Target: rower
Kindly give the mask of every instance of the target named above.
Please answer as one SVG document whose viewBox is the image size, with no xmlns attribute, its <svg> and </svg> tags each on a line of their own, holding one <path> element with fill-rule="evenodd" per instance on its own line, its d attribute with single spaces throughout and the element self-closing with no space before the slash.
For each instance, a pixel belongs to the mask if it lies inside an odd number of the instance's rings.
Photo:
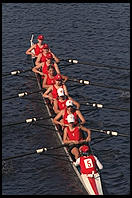
<svg viewBox="0 0 132 198">
<path fill-rule="evenodd" d="M 49 51 L 52 55 L 53 57 L 53 58 L 57 64 L 58 62 L 59 64 L 59 59 L 55 56 L 53 52 L 51 52 L 51 50 L 49 48 L 48 44 L 45 43 L 43 46 L 42 53 L 39 54 L 36 60 L 35 64 L 37 65 L 41 63 L 42 62 L 46 62 L 46 56 Z"/>
<path fill-rule="evenodd" d="M 48 74 L 48 69 L 47 71 L 48 66 L 52 64 L 54 67 L 57 74 L 60 74 L 60 71 L 56 62 L 52 63 L 53 57 L 51 53 L 49 51 L 46 55 L 46 62 L 42 62 L 40 63 L 32 69 L 33 72 L 38 73 L 42 76 L 43 76 L 42 79 L 43 77 L 44 79 L 44 74 Z M 41 72 L 40 70 L 41 68 Z"/>
<path fill-rule="evenodd" d="M 50 86 L 45 92 L 43 95 L 44 98 L 48 98 L 51 102 L 52 105 L 55 99 L 57 99 L 58 95 L 57 91 L 59 88 L 63 88 L 65 93 L 65 95 L 69 96 L 67 95 L 69 95 L 67 89 L 66 85 L 64 84 L 63 83 L 61 74 L 57 74 L 54 78 L 55 80 L 55 84 Z"/>
<path fill-rule="evenodd" d="M 66 108 L 66 104 L 67 100 L 71 100 L 78 110 L 80 108 L 80 104 L 76 101 L 71 98 L 73 97 L 67 96 L 65 95 L 64 90 L 63 88 L 59 88 L 57 91 L 58 95 L 57 99 L 54 101 L 54 107 L 53 108 L 55 113 L 58 114 L 61 110 Z"/>
<path fill-rule="evenodd" d="M 37 37 L 38 43 L 35 44 L 30 47 L 26 52 L 27 55 L 31 55 L 33 57 L 38 57 L 39 54 L 42 53 L 43 48 L 43 44 L 42 43 L 44 39 L 44 36 L 42 35 L 40 35 Z M 35 54 L 32 52 L 34 49 L 35 53 Z"/>
<path fill-rule="evenodd" d="M 86 144 L 91 141 L 91 131 L 85 127 L 83 126 L 78 126 L 74 124 L 75 122 L 75 116 L 73 114 L 69 114 L 67 117 L 68 126 L 64 128 L 63 142 L 67 144 L 73 143 L 74 145 L 69 146 L 69 151 L 74 155 L 75 159 L 78 159 L 80 155 L 79 149 L 82 144 Z M 83 138 L 83 131 L 87 133 L 87 135 L 86 139 Z"/>
<path fill-rule="evenodd" d="M 78 125 L 76 124 L 82 125 L 86 122 L 84 117 L 80 111 L 81 110 L 77 109 L 74 108 L 72 100 L 67 100 L 66 104 L 66 108 L 61 110 L 56 116 L 53 121 L 54 121 L 55 124 L 59 124 L 64 127 L 68 125 L 67 117 L 69 114 L 73 114 L 75 118 L 75 123 L 73 124 Z M 81 122 L 79 124 L 79 118 Z M 64 118 L 61 120 L 59 119 Z"/>
<path fill-rule="evenodd" d="M 55 75 L 56 77 L 55 72 L 56 74 L 55 69 L 53 65 L 49 65 L 47 71 L 48 69 L 48 73 L 43 75 L 46 76 L 44 78 L 42 86 L 43 88 L 48 89 L 50 86 L 55 84 Z M 63 75 L 61 75 L 63 82 L 64 84 L 68 79 L 68 77 Z"/>
<path fill-rule="evenodd" d="M 103 166 L 97 158 L 96 156 L 92 155 L 92 153 L 89 146 L 88 145 L 84 145 L 79 148 L 79 149 L 81 153 L 80 159 L 79 157 L 74 165 L 80 165 L 81 170 L 80 170 L 82 174 L 92 174 L 94 170 L 94 173 L 97 173 L 98 171 L 98 167 L 100 170 L 103 169 Z"/>
<path fill-rule="evenodd" d="M 81 155 L 80 157 L 75 160 L 77 161 L 72 163 L 76 166 L 80 165 L 80 169 L 82 179 L 85 181 L 86 186 L 88 186 L 91 196 L 92 195 L 103 195 L 102 189 L 99 184 L 99 186 L 98 186 L 95 180 L 99 181 L 100 176 L 98 172 L 98 169 L 103 169 L 103 166 L 95 155 L 93 155 L 91 151 L 89 146 L 88 145 L 84 145 L 79 148 Z M 90 187 L 91 185 L 91 188 L 89 188 Z"/>
</svg>

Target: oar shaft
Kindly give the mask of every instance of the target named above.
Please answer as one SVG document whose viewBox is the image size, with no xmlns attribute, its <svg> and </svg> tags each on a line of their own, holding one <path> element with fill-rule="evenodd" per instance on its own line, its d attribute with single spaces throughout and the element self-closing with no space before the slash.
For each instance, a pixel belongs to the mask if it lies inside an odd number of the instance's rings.
<svg viewBox="0 0 132 198">
<path fill-rule="evenodd" d="M 118 69 L 130 71 L 130 69 L 125 67 L 123 67 L 125 68 L 121 67 L 117 66 L 119 67 L 115 66 L 107 65 L 99 64 L 91 62 L 82 62 L 78 60 L 74 59 L 60 59 L 60 61 L 64 61 L 74 64 L 82 64 L 94 67 L 102 67 L 107 69 L 108 68 L 114 69 Z"/>
<path fill-rule="evenodd" d="M 36 154 L 44 152 L 51 150 L 53 150 L 68 146 L 68 144 L 61 144 L 60 146 L 54 147 L 50 147 L 48 148 L 44 147 L 36 150 L 36 151 L 28 153 L 18 155 L 6 158 L 2 159 L 2 161 L 6 161 L 12 159 L 14 159 L 27 156 L 29 155 Z"/>
<path fill-rule="evenodd" d="M 129 93 L 130 90 L 126 88 L 122 88 L 108 85 L 106 85 L 98 83 L 94 83 L 90 81 L 81 79 L 68 78 L 69 81 L 77 82 L 84 85 L 89 85 L 102 87 L 115 89 L 124 91 L 128 91 Z"/>
<path fill-rule="evenodd" d="M 92 131 L 103 133 L 111 136 L 118 136 L 127 137 L 130 135 L 126 134 L 122 134 L 117 132 L 117 131 L 103 130 L 96 129 L 92 128 L 89 129 Z"/>
<path fill-rule="evenodd" d="M 43 91 L 43 89 L 40 89 L 42 90 L 38 90 L 33 92 L 24 92 L 20 93 L 15 96 L 10 97 L 2 99 L 3 100 L 7 100 L 19 97 L 23 97 L 29 95 Z"/>
<path fill-rule="evenodd" d="M 6 74 L 3 74 L 2 77 L 4 77 L 12 75 L 12 76 L 21 74 L 22 73 L 29 72 L 27 71 L 32 71 L 32 68 L 25 70 L 17 70 L 10 72 Z"/>
</svg>

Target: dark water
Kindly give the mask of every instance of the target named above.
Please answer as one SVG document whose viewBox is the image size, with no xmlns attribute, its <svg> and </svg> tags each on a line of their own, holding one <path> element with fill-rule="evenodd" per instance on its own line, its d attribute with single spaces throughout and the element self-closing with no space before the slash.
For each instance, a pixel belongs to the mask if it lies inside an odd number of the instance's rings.
<svg viewBox="0 0 132 198">
<path fill-rule="evenodd" d="M 130 68 L 130 44 L 130 5 L 126 3 L 39 3 L 3 3 L 2 8 L 2 67 L 3 73 L 17 69 L 25 69 L 31 67 L 31 62 L 26 57 L 25 52 L 29 47 L 31 34 L 34 33 L 35 37 L 35 42 L 38 34 L 44 34 L 45 40 L 56 55 L 62 58 L 78 58 L 78 60 L 85 62 L 92 62 L 126 68 Z M 64 160 L 52 158 L 54 155 L 49 156 L 43 155 L 31 155 L 29 156 L 12 160 L 5 164 L 2 179 L 2 195 L 9 195 L 77 195 L 86 193 L 67 160 L 63 157 Z M 114 195 L 127 195 L 130 191 L 130 143 L 129 138 L 117 136 L 96 144 L 92 147 L 98 157 L 104 166 L 102 173 L 102 178 L 105 188 L 107 194 Z M 25 125 L 18 125 L 10 127 L 4 127 L 2 133 L 2 152 L 3 158 L 33 151 L 44 146 L 55 146 L 59 144 L 52 126 L 50 120 L 45 120 L 38 123 L 50 125 L 46 128 L 33 125 L 29 126 Z M 87 79 L 92 82 L 106 84 L 118 87 L 129 88 L 130 81 L 129 71 L 114 69 L 106 69 L 79 64 L 68 67 L 61 68 L 63 74 L 77 78 Z M 72 87 L 75 84 L 68 81 L 67 86 L 72 97 L 79 101 L 89 101 L 89 100 L 119 108 L 129 108 L 129 94 L 119 90 L 90 86 L 82 86 L 80 85 Z M 117 131 L 120 133 L 129 134 L 130 130 L 130 117 L 129 112 L 106 109 L 98 110 L 90 110 L 89 107 L 81 106 L 82 112 L 87 121 L 87 127 L 92 127 L 100 129 L 105 129 Z M 43 103 L 38 102 L 34 102 L 33 99 L 42 101 L 40 94 L 33 94 L 28 97 L 32 100 L 20 99 L 13 99 L 2 102 L 2 122 L 5 124 L 22 121 L 33 116 L 39 117 L 48 115 Z M 2 79 L 2 88 L 3 98 L 12 96 L 23 91 L 33 91 L 38 89 L 36 81 L 30 77 L 35 75 L 30 72 L 23 74 L 29 77 L 10 77 Z M 55 154 L 64 155 L 63 148 L 50 153 Z M 93 132 L 92 137 L 105 136 Z"/>
</svg>

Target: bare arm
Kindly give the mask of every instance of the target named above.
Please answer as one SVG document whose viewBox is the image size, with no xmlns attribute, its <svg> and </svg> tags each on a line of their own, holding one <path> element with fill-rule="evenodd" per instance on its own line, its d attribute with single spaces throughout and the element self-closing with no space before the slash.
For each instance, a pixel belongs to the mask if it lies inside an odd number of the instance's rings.
<svg viewBox="0 0 132 198">
<path fill-rule="evenodd" d="M 49 49 L 49 51 L 52 55 L 54 60 L 55 60 L 56 63 L 59 63 L 60 62 L 59 58 L 57 58 L 53 52 Z"/>
<path fill-rule="evenodd" d="M 61 110 L 56 116 L 53 120 L 54 123 L 57 124 L 61 124 L 59 125 L 64 126 L 64 124 L 62 122 L 58 121 L 61 117 L 63 117 L 64 110 Z"/>
<path fill-rule="evenodd" d="M 78 110 L 80 108 L 80 104 L 71 97 L 69 95 L 68 99 L 71 100 Z"/>
<path fill-rule="evenodd" d="M 42 85 L 42 88 L 48 89 L 51 85 L 47 85 L 46 83 L 47 79 L 47 74 L 44 74 L 45 77 L 44 77 Z"/>
<path fill-rule="evenodd" d="M 53 86 L 50 86 L 45 92 L 43 95 L 44 98 L 47 98 L 51 100 L 54 99 L 50 96 L 49 95 L 49 94 L 52 90 Z"/>
<path fill-rule="evenodd" d="M 58 105 L 57 98 L 54 102 L 54 107 L 53 108 L 56 114 L 58 114 L 60 111 L 58 107 Z"/>
<path fill-rule="evenodd" d="M 67 97 L 69 97 L 69 95 L 66 85 L 63 85 L 64 92 Z"/>
<path fill-rule="evenodd" d="M 42 67 L 42 64 L 40 64 L 38 65 L 33 68 L 32 67 L 32 71 L 39 74 L 43 76 L 45 74 L 42 72 L 38 70 Z"/>
<path fill-rule="evenodd" d="M 58 66 L 56 62 L 54 62 L 54 66 L 57 73 L 58 74 L 60 74 L 60 71 Z"/>
<path fill-rule="evenodd" d="M 62 75 L 61 76 L 64 84 L 68 79 L 68 76 Z"/>
<path fill-rule="evenodd" d="M 26 52 L 27 55 L 30 55 L 35 56 L 31 51 L 36 48 L 36 44 L 32 45 Z"/>
<path fill-rule="evenodd" d="M 81 110 L 76 110 L 76 112 L 78 116 L 81 121 L 80 125 L 81 124 L 87 123 L 86 122 L 86 121 L 84 117 L 80 111 Z"/>
<path fill-rule="evenodd" d="M 35 65 L 39 65 L 41 63 L 40 60 L 41 60 L 42 54 L 39 54 L 36 60 Z"/>
<path fill-rule="evenodd" d="M 90 142 L 91 140 L 91 131 L 87 128 L 83 126 L 80 126 L 80 129 L 86 132 L 88 136 L 87 137 L 85 140 L 86 142 Z"/>
</svg>

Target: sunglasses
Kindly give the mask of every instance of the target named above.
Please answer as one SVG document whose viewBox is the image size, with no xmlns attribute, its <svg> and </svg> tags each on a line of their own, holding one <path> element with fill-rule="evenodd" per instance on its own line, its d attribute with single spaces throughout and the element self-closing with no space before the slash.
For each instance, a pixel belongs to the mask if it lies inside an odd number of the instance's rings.
<svg viewBox="0 0 132 198">
<path fill-rule="evenodd" d="M 67 108 L 71 108 L 70 107 L 72 108 L 74 106 L 67 106 Z"/>
</svg>

